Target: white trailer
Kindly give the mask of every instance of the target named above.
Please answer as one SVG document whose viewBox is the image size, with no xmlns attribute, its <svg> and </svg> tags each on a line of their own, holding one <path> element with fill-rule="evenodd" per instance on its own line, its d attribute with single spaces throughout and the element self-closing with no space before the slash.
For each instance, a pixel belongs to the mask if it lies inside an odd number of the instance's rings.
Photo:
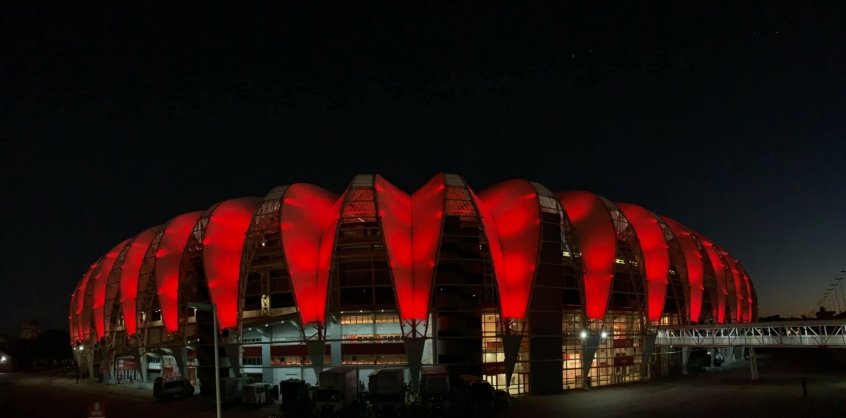
<svg viewBox="0 0 846 418">
<path fill-rule="evenodd" d="M 370 375 L 368 384 L 370 395 L 371 404 L 376 413 L 382 416 L 398 415 L 402 413 L 405 405 L 405 397 L 406 387 L 404 379 L 405 370 L 401 368 L 386 368 L 377 370 Z"/>
<path fill-rule="evenodd" d="M 358 394 L 358 380 L 356 376 L 356 369 L 353 367 L 334 367 L 320 373 L 318 388 L 316 392 L 316 402 L 319 415 L 324 416 L 329 415 L 333 416 L 339 414 L 357 400 Z"/>
</svg>

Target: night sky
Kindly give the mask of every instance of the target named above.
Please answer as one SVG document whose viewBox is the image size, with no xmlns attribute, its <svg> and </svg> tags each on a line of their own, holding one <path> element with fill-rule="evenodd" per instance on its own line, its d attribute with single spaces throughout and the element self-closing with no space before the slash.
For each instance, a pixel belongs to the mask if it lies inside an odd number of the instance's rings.
<svg viewBox="0 0 846 418">
<path fill-rule="evenodd" d="M 227 198 L 264 194 L 276 185 L 308 181 L 340 193 L 356 173 L 378 173 L 410 192 L 441 170 L 462 174 L 477 191 L 511 177 L 537 181 L 556 191 L 587 189 L 618 202 L 632 202 L 674 218 L 708 236 L 741 260 L 758 288 L 761 316 L 806 314 L 846 264 L 846 16 L 840 1 L 784 3 L 765 7 L 709 2 L 704 6 L 613 6 L 600 1 L 577 8 L 515 10 L 491 7 L 354 5 L 336 6 L 214 9 L 219 6 L 157 6 L 93 5 L 101 2 L 59 2 L 39 6 L 24 1 L 0 5 L 0 189 L 2 226 L 0 331 L 16 334 L 22 320 L 40 319 L 44 327 L 66 328 L 70 294 L 87 267 L 118 242 L 180 213 L 202 209 Z"/>
</svg>

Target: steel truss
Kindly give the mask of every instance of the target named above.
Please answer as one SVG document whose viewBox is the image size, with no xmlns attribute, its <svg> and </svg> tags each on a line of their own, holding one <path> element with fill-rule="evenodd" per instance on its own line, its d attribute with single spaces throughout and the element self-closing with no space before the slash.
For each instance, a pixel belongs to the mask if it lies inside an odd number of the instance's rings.
<svg viewBox="0 0 846 418">
<path fill-rule="evenodd" d="M 846 320 L 811 320 L 807 321 L 723 324 L 710 324 L 662 327 L 657 330 L 655 346 L 690 347 L 770 347 L 793 348 L 811 347 L 846 348 Z"/>
</svg>

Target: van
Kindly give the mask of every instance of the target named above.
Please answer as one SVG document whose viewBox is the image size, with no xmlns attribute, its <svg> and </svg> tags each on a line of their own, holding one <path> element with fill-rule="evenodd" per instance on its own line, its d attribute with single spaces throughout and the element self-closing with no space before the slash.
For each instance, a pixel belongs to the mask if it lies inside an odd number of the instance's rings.
<svg viewBox="0 0 846 418">
<path fill-rule="evenodd" d="M 159 399 L 163 399 L 175 397 L 183 397 L 192 396 L 194 392 L 194 386 L 184 377 L 170 377 L 168 378 L 158 377 L 154 380 L 153 391 L 154 398 Z"/>
</svg>

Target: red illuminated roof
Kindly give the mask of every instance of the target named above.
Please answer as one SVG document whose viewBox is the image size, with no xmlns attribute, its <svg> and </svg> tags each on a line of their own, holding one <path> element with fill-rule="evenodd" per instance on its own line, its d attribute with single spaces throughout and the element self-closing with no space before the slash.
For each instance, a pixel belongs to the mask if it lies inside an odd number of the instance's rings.
<svg viewBox="0 0 846 418">
<path fill-rule="evenodd" d="M 530 298 L 537 266 L 540 243 L 540 210 L 537 192 L 532 184 L 524 180 L 509 180 L 491 187 L 479 193 L 476 203 L 480 211 L 496 275 L 495 275 L 500 297 L 501 312 L 503 317 L 509 319 L 524 319 Z"/>
<path fill-rule="evenodd" d="M 605 203 L 597 196 L 590 192 L 584 191 L 572 191 L 558 194 L 561 203 L 575 229 L 576 240 L 581 256 L 583 268 L 583 279 L 586 302 L 585 310 L 589 319 L 604 319 L 610 296 L 616 253 L 616 232 L 611 216 Z"/>
<path fill-rule="evenodd" d="M 711 241 L 701 235 L 697 235 L 705 250 L 708 256 L 706 261 L 710 263 L 715 273 L 717 286 L 717 305 L 716 310 L 717 314 L 716 321 L 719 323 L 725 323 L 725 318 L 726 300 L 728 295 L 727 278 L 727 268 L 714 245 Z"/>
<path fill-rule="evenodd" d="M 260 198 L 241 198 L 222 202 L 215 206 L 208 219 L 203 240 L 203 264 L 210 297 L 216 309 L 219 328 L 223 329 L 236 327 L 238 323 L 238 302 L 243 250 L 247 230 L 252 220 L 254 212 L 261 202 Z"/>
<path fill-rule="evenodd" d="M 703 267 L 701 254 L 694 240 L 690 231 L 682 224 L 670 218 L 663 217 L 678 242 L 683 254 L 686 273 L 686 277 L 688 296 L 688 317 L 691 322 L 699 322 L 701 311 L 704 287 L 703 278 Z"/>
<path fill-rule="evenodd" d="M 326 301 L 332 254 L 340 207 L 344 197 L 338 198 L 332 193 L 314 185 L 298 183 L 288 187 L 283 198 L 280 213 L 280 228 L 285 258 L 287 263 L 302 324 L 325 323 Z"/>
<path fill-rule="evenodd" d="M 380 176 L 375 177 L 375 186 L 379 211 L 378 215 L 382 225 L 401 318 L 407 320 L 424 320 L 428 317 L 430 294 L 442 226 L 445 201 L 445 179 L 443 174 L 438 174 L 411 196 L 396 187 Z"/>
<path fill-rule="evenodd" d="M 274 189 L 263 201 L 257 198 L 229 199 L 209 209 L 176 216 L 163 226 L 147 229 L 132 239 L 120 243 L 87 270 L 71 297 L 69 324 L 74 339 L 87 340 L 94 328 L 97 339 L 108 333 L 105 303 L 117 295 L 128 337 L 138 333 L 138 313 L 151 307 L 139 305 L 139 295 L 154 284 L 157 301 L 166 331 L 173 334 L 180 329 L 180 319 L 187 300 L 179 292 L 190 271 L 200 270 L 204 275 L 197 283 L 205 284 L 217 310 L 220 329 L 239 327 L 242 284 L 252 256 L 244 248 L 248 233 L 260 218 L 264 232 L 278 224 L 280 254 L 270 257 L 284 263 L 292 294 L 301 323 L 326 325 L 330 276 L 343 283 L 343 271 L 334 272 L 338 230 L 346 234 L 351 224 L 367 222 L 373 251 L 384 251 L 395 294 L 397 312 L 404 321 L 425 321 L 432 311 L 432 289 L 439 262 L 446 220 L 479 237 L 470 237 L 472 252 L 478 245 L 478 257 L 490 257 L 479 267 L 490 266 L 495 290 L 485 303 L 497 303 L 502 319 L 525 319 L 533 299 L 537 278 L 541 276 L 545 287 L 558 282 L 546 275 L 546 266 L 575 262 L 588 320 L 606 320 L 618 259 L 618 244 L 625 243 L 638 255 L 646 296 L 646 320 L 657 321 L 663 318 L 670 264 L 678 269 L 685 288 L 686 311 L 682 319 L 697 322 L 711 314 L 717 322 L 754 320 L 757 305 L 754 288 L 746 271 L 730 255 L 708 239 L 673 220 L 633 204 L 614 205 L 589 191 L 573 191 L 552 195 L 544 186 L 519 179 L 505 181 L 475 194 L 458 175 L 439 173 L 411 194 L 378 175 L 358 175 L 340 196 L 314 185 L 299 183 Z M 705 279 L 715 288 L 713 312 L 702 312 Z M 202 257 L 202 267 L 184 261 L 187 243 L 191 242 L 191 257 Z M 548 215 L 556 213 L 566 229 L 560 230 Z M 557 243 L 560 249 L 541 243 Z M 539 266 L 542 248 L 544 264 Z"/>
<path fill-rule="evenodd" d="M 647 284 L 647 315 L 649 321 L 659 321 L 662 315 L 666 298 L 666 289 L 668 281 L 669 265 L 669 248 L 662 228 L 657 217 L 651 212 L 637 205 L 621 203 L 616 205 L 634 228 L 644 261 L 643 269 L 645 272 Z"/>
<path fill-rule="evenodd" d="M 124 321 L 127 332 L 127 336 L 133 336 L 137 331 L 137 305 L 138 283 L 141 266 L 146 253 L 155 235 L 161 230 L 162 226 L 156 226 L 143 231 L 135 237 L 129 245 L 130 247 L 125 257 L 121 271 L 120 284 L 121 306 L 124 313 Z"/>
<path fill-rule="evenodd" d="M 156 256 L 155 274 L 157 285 L 157 289 L 163 322 L 167 331 L 172 333 L 178 331 L 179 308 L 178 304 L 181 264 L 186 243 L 196 223 L 203 214 L 202 210 L 177 216 L 170 220 L 165 227 Z"/>
</svg>

